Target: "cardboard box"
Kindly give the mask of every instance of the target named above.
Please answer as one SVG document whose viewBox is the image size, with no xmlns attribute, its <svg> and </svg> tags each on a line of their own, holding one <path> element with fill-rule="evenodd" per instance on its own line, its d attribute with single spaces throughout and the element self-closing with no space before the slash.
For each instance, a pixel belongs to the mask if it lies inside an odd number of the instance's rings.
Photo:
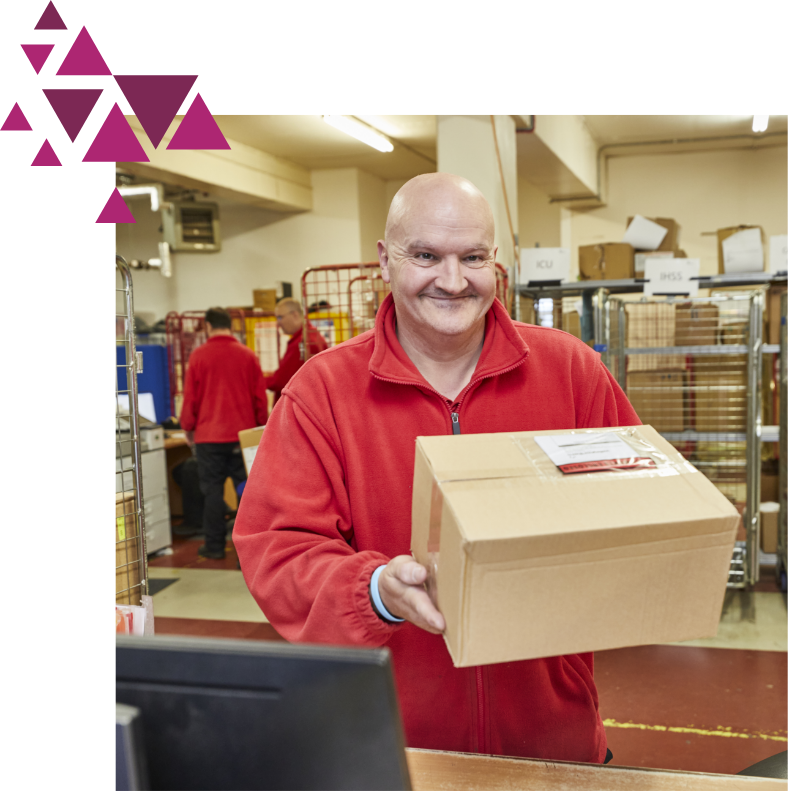
<svg viewBox="0 0 788 791">
<path fill-rule="evenodd" d="M 276 289 L 254 289 L 253 294 L 254 308 L 258 308 L 270 313 L 274 312 L 277 301 L 277 293 Z"/>
<path fill-rule="evenodd" d="M 761 521 L 760 532 L 760 547 L 763 552 L 773 554 L 777 552 L 778 544 L 779 506 L 778 502 L 762 502 L 760 505 L 760 517 Z"/>
<path fill-rule="evenodd" d="M 762 245 L 765 244 L 765 235 L 763 230 L 760 226 L 742 225 L 724 228 L 717 230 L 718 250 L 718 274 L 725 274 L 725 269 L 722 243 L 726 239 L 739 231 L 754 228 L 758 228 L 761 232 Z M 763 268 L 766 269 L 766 259 L 764 255 L 764 261 Z"/>
<path fill-rule="evenodd" d="M 603 244 L 579 246 L 579 267 L 581 280 L 606 280 L 629 279 L 634 278 L 634 250 L 631 245 L 623 243 L 607 243 Z"/>
<path fill-rule="evenodd" d="M 256 455 L 257 449 L 261 440 L 265 426 L 262 426 L 254 428 L 240 431 L 238 435 L 247 475 L 250 475 L 251 467 Z"/>
<path fill-rule="evenodd" d="M 415 558 L 429 569 L 428 589 L 446 619 L 445 641 L 455 666 L 462 667 L 697 638 L 716 635 L 739 515 L 725 497 L 650 426 L 627 428 L 417 437 L 414 475 L 411 548 Z M 570 435 L 579 438 L 611 433 L 626 442 L 633 456 L 652 459 L 656 467 L 567 475 L 561 472 L 537 443 L 535 437 Z"/>
<path fill-rule="evenodd" d="M 647 217 L 647 219 L 667 229 L 667 233 L 656 250 L 672 252 L 678 250 L 678 240 L 679 226 L 675 220 L 670 218 L 655 218 Z M 634 218 L 630 216 L 627 220 L 626 227 L 628 228 Z"/>
<path fill-rule="evenodd" d="M 647 348 L 675 346 L 675 334 L 676 324 L 674 304 L 665 302 L 652 302 L 646 303 L 633 302 L 625 304 L 626 318 L 626 348 Z M 686 357 L 682 355 L 652 354 L 629 354 L 627 358 L 627 371 L 682 370 L 686 369 Z"/>
<path fill-rule="evenodd" d="M 747 400 L 747 355 L 736 355 L 711 355 L 695 356 L 693 364 L 694 420 L 695 430 L 702 432 L 746 432 Z"/>
<path fill-rule="evenodd" d="M 712 303 L 693 303 L 679 303 L 675 307 L 675 346 L 715 345 L 718 343 L 719 321 L 719 306 Z"/>
<path fill-rule="evenodd" d="M 685 430 L 685 374 L 681 371 L 639 371 L 627 373 L 627 396 L 641 421 L 652 426 L 659 432 L 680 432 Z"/>
<path fill-rule="evenodd" d="M 136 513 L 136 505 L 133 492 L 121 492 L 116 494 L 116 604 L 122 604 L 141 605 L 140 569 L 141 567 L 138 523 Z"/>
<path fill-rule="evenodd" d="M 581 327 L 581 319 L 580 314 L 575 311 L 565 312 L 562 315 L 562 320 L 561 329 L 569 333 L 578 338 L 582 338 Z"/>
<path fill-rule="evenodd" d="M 781 314 L 781 299 L 786 290 L 786 284 L 771 284 L 768 289 L 766 297 L 766 304 L 765 317 L 767 328 L 767 332 L 765 338 L 765 342 L 771 344 L 779 344 L 780 340 Z"/>
</svg>

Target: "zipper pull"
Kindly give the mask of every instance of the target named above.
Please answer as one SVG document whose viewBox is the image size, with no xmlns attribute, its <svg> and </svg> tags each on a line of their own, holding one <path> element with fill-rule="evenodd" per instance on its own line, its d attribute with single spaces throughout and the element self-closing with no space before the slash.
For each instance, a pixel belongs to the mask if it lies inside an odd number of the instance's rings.
<svg viewBox="0 0 788 791">
<path fill-rule="evenodd" d="M 452 435 L 460 435 L 461 433 L 459 419 L 459 415 L 456 411 L 451 413 L 452 427 Z"/>
</svg>

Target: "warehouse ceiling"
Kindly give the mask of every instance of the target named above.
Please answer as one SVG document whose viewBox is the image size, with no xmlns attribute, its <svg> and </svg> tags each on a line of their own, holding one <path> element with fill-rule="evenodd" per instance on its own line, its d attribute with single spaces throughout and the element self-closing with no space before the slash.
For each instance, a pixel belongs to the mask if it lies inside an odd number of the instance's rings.
<svg viewBox="0 0 788 791">
<path fill-rule="evenodd" d="M 390 115 L 382 116 L 360 115 L 354 116 L 387 135 L 394 144 L 394 151 L 382 154 L 325 123 L 320 115 L 222 116 L 214 116 L 226 137 L 311 169 L 358 167 L 384 180 L 408 179 L 416 175 L 436 171 L 436 115 Z"/>
<path fill-rule="evenodd" d="M 752 136 L 752 116 L 736 115 L 665 115 L 659 116 L 637 115 L 628 116 L 606 115 L 585 115 L 584 120 L 591 134 L 600 146 L 615 144 L 661 140 L 708 138 L 723 138 L 735 135 L 743 135 Z M 786 132 L 788 116 L 770 116 L 768 132 Z"/>
</svg>

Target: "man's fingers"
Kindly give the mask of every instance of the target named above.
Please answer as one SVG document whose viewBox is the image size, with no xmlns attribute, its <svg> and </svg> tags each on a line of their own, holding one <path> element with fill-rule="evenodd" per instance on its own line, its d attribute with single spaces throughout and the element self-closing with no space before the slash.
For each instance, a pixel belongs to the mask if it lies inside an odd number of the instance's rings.
<svg viewBox="0 0 788 791">
<path fill-rule="evenodd" d="M 395 572 L 396 577 L 403 583 L 407 585 L 421 585 L 426 581 L 427 573 L 426 569 L 420 564 L 414 561 L 407 561 L 396 567 Z"/>
</svg>

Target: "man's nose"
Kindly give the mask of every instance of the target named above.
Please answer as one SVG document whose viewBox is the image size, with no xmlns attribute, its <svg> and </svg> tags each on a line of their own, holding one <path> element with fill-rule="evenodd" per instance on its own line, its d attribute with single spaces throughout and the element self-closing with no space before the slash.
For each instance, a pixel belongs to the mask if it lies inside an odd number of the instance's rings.
<svg viewBox="0 0 788 791">
<path fill-rule="evenodd" d="M 440 262 L 438 276 L 435 281 L 435 286 L 448 293 L 455 294 L 460 293 L 466 289 L 467 285 L 460 260 L 458 256 L 447 256 Z"/>
</svg>

